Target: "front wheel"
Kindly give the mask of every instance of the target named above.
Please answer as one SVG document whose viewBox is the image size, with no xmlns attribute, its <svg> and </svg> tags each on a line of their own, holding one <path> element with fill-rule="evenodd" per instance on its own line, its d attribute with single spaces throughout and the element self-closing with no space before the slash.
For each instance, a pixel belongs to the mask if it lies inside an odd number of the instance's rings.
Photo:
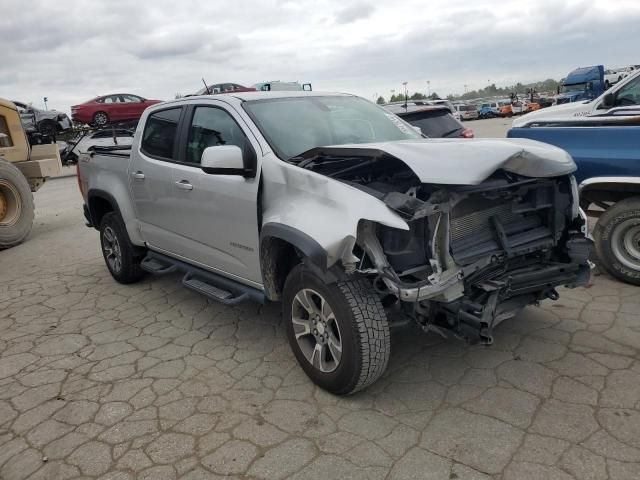
<svg viewBox="0 0 640 480">
<path fill-rule="evenodd" d="M 140 265 L 141 260 L 143 256 L 143 250 L 133 245 L 130 241 L 123 222 L 116 213 L 111 212 L 104 215 L 100 224 L 100 240 L 104 259 L 108 269 L 114 279 L 120 283 L 125 284 L 133 283 L 138 281 L 145 275 Z"/>
<path fill-rule="evenodd" d="M 640 285 L 640 197 L 626 199 L 617 203 L 602 214 L 597 223 L 593 232 L 597 254 L 605 269 L 613 276 L 623 281 L 631 284 Z"/>
<path fill-rule="evenodd" d="M 308 268 L 301 264 L 293 269 L 286 280 L 283 295 L 283 319 L 286 326 L 289 342 L 297 360 L 309 378 L 320 387 L 334 394 L 345 395 L 356 392 L 375 382 L 385 371 L 390 356 L 390 337 L 387 318 L 379 298 L 368 281 L 357 280 L 326 284 Z"/>
<path fill-rule="evenodd" d="M 19 169 L 7 161 L 0 159 L 0 249 L 5 249 L 21 243 L 27 236 L 31 230 L 34 218 L 34 205 L 33 196 L 28 182 Z"/>
</svg>

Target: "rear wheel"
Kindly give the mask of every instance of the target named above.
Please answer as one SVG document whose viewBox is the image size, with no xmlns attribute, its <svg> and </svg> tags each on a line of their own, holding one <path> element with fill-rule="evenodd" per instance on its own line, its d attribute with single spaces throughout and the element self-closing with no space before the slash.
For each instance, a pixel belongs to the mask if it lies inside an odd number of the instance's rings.
<svg viewBox="0 0 640 480">
<path fill-rule="evenodd" d="M 93 122 L 96 126 L 101 127 L 105 126 L 109 121 L 109 119 L 107 113 L 103 112 L 96 112 L 93 117 Z"/>
<path fill-rule="evenodd" d="M 119 216 L 115 212 L 110 212 L 104 215 L 100 224 L 100 236 L 101 246 L 106 265 L 114 279 L 120 283 L 127 284 L 137 282 L 144 276 L 144 272 L 141 267 L 140 263 L 144 255 L 144 250 L 132 244 L 129 238 L 124 225 Z"/>
<path fill-rule="evenodd" d="M 612 275 L 621 280 L 636 285 L 640 285 L 640 197 L 627 199 L 617 203 L 602 214 L 597 223 L 593 232 L 596 250 L 604 268 Z"/>
<path fill-rule="evenodd" d="M 33 196 L 28 182 L 19 169 L 4 160 L 0 160 L 0 249 L 12 247 L 22 242 L 27 236 L 31 230 L 34 218 L 34 207 Z"/>
<path fill-rule="evenodd" d="M 301 264 L 293 268 L 286 281 L 283 294 L 283 316 L 290 345 L 300 365 L 312 381 L 327 391 L 340 395 L 347 395 L 362 389 L 376 381 L 386 369 L 390 353 L 390 337 L 386 315 L 378 297 L 368 282 L 360 280 L 326 284 L 308 268 Z"/>
</svg>

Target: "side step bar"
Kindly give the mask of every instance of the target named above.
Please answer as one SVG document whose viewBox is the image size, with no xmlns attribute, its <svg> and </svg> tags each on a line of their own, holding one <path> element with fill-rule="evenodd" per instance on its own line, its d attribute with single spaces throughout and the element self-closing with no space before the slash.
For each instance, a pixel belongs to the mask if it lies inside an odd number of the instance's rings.
<svg viewBox="0 0 640 480">
<path fill-rule="evenodd" d="M 179 271 L 185 273 L 181 283 L 186 287 L 195 291 L 211 299 L 226 305 L 233 305 L 248 300 L 265 303 L 266 298 L 263 292 L 225 277 L 156 252 L 149 251 L 141 263 L 141 268 L 153 274 L 164 274 Z"/>
</svg>

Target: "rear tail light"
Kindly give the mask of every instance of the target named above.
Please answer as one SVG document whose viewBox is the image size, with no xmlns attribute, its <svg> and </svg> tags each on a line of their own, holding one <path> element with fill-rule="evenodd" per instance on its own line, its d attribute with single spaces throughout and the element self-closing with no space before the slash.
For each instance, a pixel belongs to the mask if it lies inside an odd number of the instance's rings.
<svg viewBox="0 0 640 480">
<path fill-rule="evenodd" d="M 468 128 L 464 128 L 460 135 L 460 137 L 465 138 L 474 138 L 474 131 Z"/>
</svg>

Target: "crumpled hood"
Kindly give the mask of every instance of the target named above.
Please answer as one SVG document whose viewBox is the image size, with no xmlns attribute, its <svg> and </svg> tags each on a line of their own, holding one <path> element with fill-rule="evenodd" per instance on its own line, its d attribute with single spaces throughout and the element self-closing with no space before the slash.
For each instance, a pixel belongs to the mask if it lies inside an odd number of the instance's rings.
<svg viewBox="0 0 640 480">
<path fill-rule="evenodd" d="M 543 143 L 527 139 L 422 139 L 362 144 L 352 144 L 320 148 L 327 153 L 346 154 L 357 155 L 366 151 L 378 150 L 399 159 L 410 167 L 423 183 L 458 185 L 473 185 L 481 183 L 497 170 L 501 169 L 528 177 L 553 177 L 569 174 L 577 169 L 571 157 L 565 150 Z"/>
</svg>

